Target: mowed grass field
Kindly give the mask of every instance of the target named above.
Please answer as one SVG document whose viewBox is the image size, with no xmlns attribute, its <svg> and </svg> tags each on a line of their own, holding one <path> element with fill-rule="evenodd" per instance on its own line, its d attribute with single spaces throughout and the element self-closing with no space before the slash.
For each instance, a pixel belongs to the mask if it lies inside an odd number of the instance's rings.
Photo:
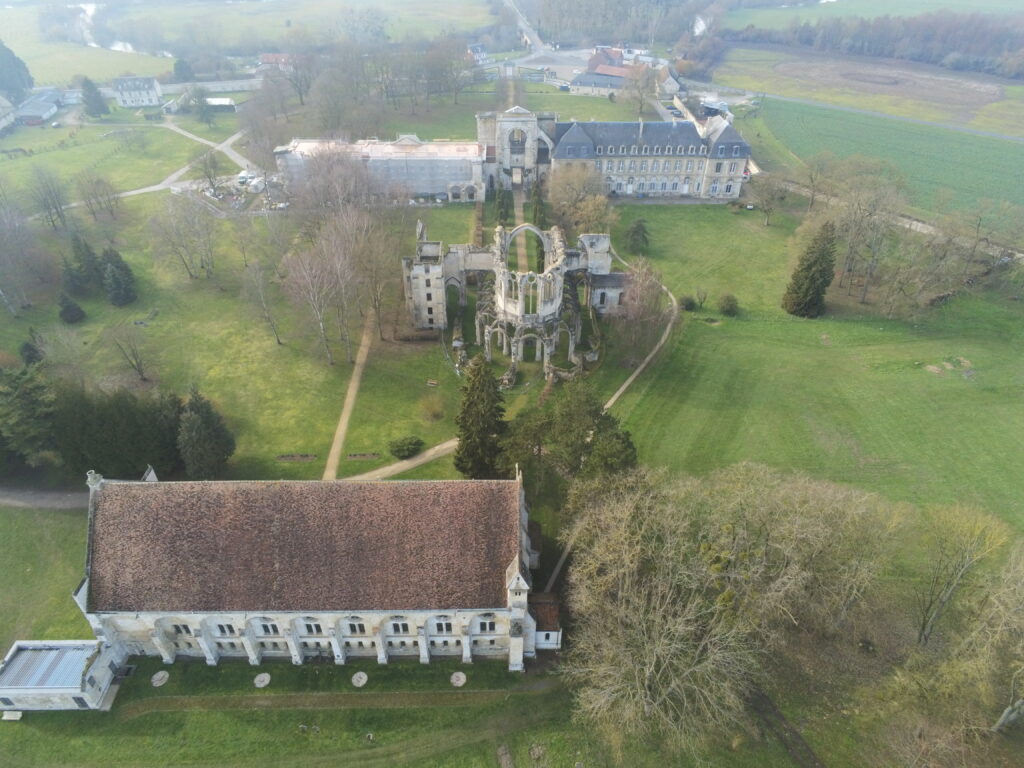
<svg viewBox="0 0 1024 768">
<path fill-rule="evenodd" d="M 302 28 L 315 39 L 331 36 L 344 37 L 346 21 L 352 13 L 370 13 L 380 17 L 387 34 L 395 41 L 410 37 L 427 37 L 450 31 L 470 30 L 492 24 L 496 21 L 485 0 L 388 0 L 385 4 L 369 0 L 264 0 L 260 2 L 222 2 L 203 0 L 193 2 L 171 3 L 148 0 L 128 6 L 114 17 L 111 26 L 116 29 L 118 20 L 127 19 L 138 21 L 151 19 L 160 25 L 165 37 L 172 40 L 197 33 L 218 39 L 228 46 L 239 43 L 251 44 L 255 40 L 277 44 L 292 31 Z"/>
<path fill-rule="evenodd" d="M 941 194 L 951 193 L 951 204 L 957 207 L 969 207 L 983 200 L 1004 200 L 1019 206 L 1024 204 L 1024 186 L 1019 180 L 1024 177 L 1024 144 L 982 136 L 967 135 L 948 129 L 833 109 L 767 99 L 761 108 L 760 117 L 778 141 L 803 160 L 827 149 L 842 157 L 857 154 L 881 158 L 892 162 L 905 174 L 912 206 L 930 211 Z M 737 127 L 746 132 L 741 120 Z"/>
<path fill-rule="evenodd" d="M 51 42 L 42 38 L 38 26 L 39 5 L 32 4 L 0 7 L 0 39 L 25 62 L 37 86 L 51 85 L 66 86 L 74 75 L 85 75 L 98 82 L 105 82 L 123 74 L 156 75 L 171 71 L 174 63 L 171 59 L 132 53 L 124 53 L 65 42 Z"/>
<path fill-rule="evenodd" d="M 343 400 L 351 366 L 342 360 L 332 367 L 325 363 L 312 325 L 302 309 L 291 304 L 278 284 L 272 286 L 274 305 L 282 326 L 283 346 L 278 346 L 257 310 L 240 298 L 244 269 L 229 222 L 217 220 L 218 249 L 213 279 L 188 280 L 181 265 L 161 258 L 149 222 L 162 211 L 167 194 L 151 194 L 125 200 L 119 215 L 114 242 L 135 273 L 140 298 L 133 304 L 117 309 L 98 296 L 81 301 L 87 320 L 71 329 L 59 323 L 52 289 L 41 289 L 35 304 L 15 321 L 6 316 L 0 324 L 0 348 L 13 356 L 32 328 L 45 336 L 66 338 L 60 346 L 62 357 L 82 370 L 88 382 L 102 387 L 138 386 L 138 381 L 120 358 L 109 337 L 115 327 L 137 323 L 151 368 L 152 386 L 185 394 L 193 381 L 214 402 L 237 437 L 237 450 L 227 469 L 230 478 L 320 478 Z M 106 241 L 82 212 L 78 215 L 84 234 L 99 251 Z M 44 242 L 54 253 L 69 252 L 67 240 L 48 234 Z M 277 460 L 295 453 L 317 457 L 309 461 Z"/>
<path fill-rule="evenodd" d="M 896 3 L 879 0 L 836 0 L 832 2 L 823 2 L 762 9 L 740 9 L 732 11 L 725 18 L 726 28 L 741 29 L 749 25 L 765 28 L 784 28 L 796 20 L 814 23 L 821 19 L 849 16 L 857 16 L 869 18 L 883 16 L 911 16 L 943 10 L 965 13 L 984 13 L 1013 14 L 1022 11 L 1018 0 L 900 0 Z"/>
<path fill-rule="evenodd" d="M 923 505 L 959 502 L 982 507 L 1024 530 L 1024 482 L 1015 469 L 1024 458 L 1024 446 L 1018 438 L 1024 423 L 1018 400 L 1024 392 L 1024 362 L 1016 351 L 1024 338 L 1024 308 L 1000 291 L 956 300 L 910 324 L 842 310 L 818 320 L 801 320 L 785 314 L 778 305 L 797 255 L 789 245 L 795 221 L 782 214 L 766 229 L 757 214 L 718 206 L 622 206 L 617 236 L 638 216 L 646 219 L 652 235 L 651 259 L 677 296 L 705 288 L 711 295 L 703 313 L 685 315 L 685 323 L 653 368 L 643 375 L 612 410 L 635 437 L 642 462 L 678 471 L 702 473 L 742 461 L 755 461 L 783 469 L 794 469 Z M 738 318 L 720 317 L 714 309 L 715 298 L 725 292 L 735 293 L 743 310 Z"/>
<path fill-rule="evenodd" d="M 571 94 L 560 90 L 555 86 L 530 83 L 523 83 L 526 94 L 526 104 L 520 105 L 534 112 L 555 112 L 561 122 L 575 120 L 583 122 L 590 121 L 636 121 L 637 117 L 635 105 L 627 98 L 620 95 L 615 103 L 603 97 Z M 643 114 L 645 120 L 660 120 L 659 116 L 647 106 Z"/>
<path fill-rule="evenodd" d="M 0 178 L 15 189 L 26 190 L 35 167 L 47 168 L 70 185 L 68 192 L 69 200 L 79 199 L 72 182 L 82 171 L 93 170 L 109 179 L 118 191 L 126 191 L 156 184 L 191 161 L 202 145 L 163 127 L 100 126 L 25 127 L 0 140 L 0 150 L 22 149 L 32 154 L 16 154 L 0 157 Z"/>
</svg>

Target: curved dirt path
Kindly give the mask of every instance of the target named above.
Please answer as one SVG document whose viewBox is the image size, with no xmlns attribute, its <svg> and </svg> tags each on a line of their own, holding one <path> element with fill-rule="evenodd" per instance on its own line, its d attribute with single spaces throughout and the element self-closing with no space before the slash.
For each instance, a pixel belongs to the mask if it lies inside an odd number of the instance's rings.
<svg viewBox="0 0 1024 768">
<path fill-rule="evenodd" d="M 368 316 L 365 321 L 364 328 L 354 366 L 346 392 L 342 410 L 328 457 L 322 479 L 326 481 L 332 481 L 337 479 L 337 471 L 347 431 L 365 367 L 373 337 L 374 324 Z"/>
</svg>

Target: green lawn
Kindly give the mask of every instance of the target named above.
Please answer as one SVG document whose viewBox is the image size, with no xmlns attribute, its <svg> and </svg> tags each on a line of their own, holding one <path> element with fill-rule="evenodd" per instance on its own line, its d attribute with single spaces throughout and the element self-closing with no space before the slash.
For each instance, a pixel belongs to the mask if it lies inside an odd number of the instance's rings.
<svg viewBox="0 0 1024 768">
<path fill-rule="evenodd" d="M 741 9 L 731 11 L 725 18 L 725 25 L 730 28 L 741 29 L 749 25 L 765 28 L 785 28 L 795 20 L 814 23 L 818 20 L 843 16 L 875 17 L 880 16 L 912 16 L 944 9 L 962 13 L 1018 13 L 1021 5 L 1015 0 L 902 0 L 895 4 L 886 0 L 841 0 L 837 2 L 820 2 L 815 4 L 783 6 L 779 8 Z"/>
<path fill-rule="evenodd" d="M 0 562 L 4 563 L 4 583 L 0 593 L 0 658 L 15 639 L 75 639 L 92 637 L 91 629 L 70 596 L 83 576 L 85 560 L 86 511 L 66 511 L 0 508 Z"/>
<path fill-rule="evenodd" d="M 83 171 L 91 169 L 108 178 L 120 192 L 156 184 L 178 169 L 189 163 L 199 144 L 170 130 L 154 127 L 130 127 L 113 125 L 79 127 L 67 126 L 56 129 L 45 127 L 22 128 L 0 141 L 0 149 L 20 148 L 32 152 L 31 156 L 0 157 L 0 178 L 13 187 L 24 189 L 31 177 L 33 167 L 46 167 L 59 177 L 70 183 Z M 77 193 L 70 188 L 69 199 L 77 199 Z M 129 142 L 128 136 L 138 137 L 138 142 Z"/>
<path fill-rule="evenodd" d="M 487 84 L 476 84 L 459 94 L 457 105 L 448 98 L 433 99 L 429 104 L 420 106 L 414 114 L 404 105 L 398 110 L 386 109 L 379 138 L 392 141 L 398 134 L 411 133 L 424 140 L 449 139 L 476 140 L 476 113 L 496 110 L 496 104 L 493 83 Z"/>
<path fill-rule="evenodd" d="M 984 199 L 1005 200 L 1016 205 L 1024 205 L 1024 186 L 1014 181 L 1024 176 L 1024 144 L 985 137 L 967 135 L 944 128 L 920 125 L 884 118 L 767 99 L 760 112 L 764 123 L 779 141 L 803 160 L 827 149 L 840 156 L 859 154 L 890 160 L 903 172 L 907 181 L 912 205 L 920 209 L 931 210 L 941 191 L 952 191 L 952 204 L 959 207 L 969 207 Z"/>
<path fill-rule="evenodd" d="M 156 75 L 171 71 L 173 64 L 172 59 L 129 53 L 124 53 L 69 43 L 52 42 L 41 39 L 38 22 L 39 6 L 25 4 L 14 7 L 8 6 L 0 10 L 0 18 L 4 22 L 0 28 L 0 37 L 26 64 L 37 85 L 67 85 L 74 75 L 82 74 L 102 83 L 128 73 L 139 75 Z"/>
<path fill-rule="evenodd" d="M 619 96 L 616 102 L 609 101 L 606 97 L 576 95 L 561 91 L 555 86 L 531 83 L 523 83 L 526 94 L 526 104 L 520 105 L 534 112 L 556 112 L 559 120 L 564 122 L 573 120 L 584 121 L 636 121 L 637 117 L 635 106 L 625 97 Z M 643 115 L 645 120 L 660 120 L 659 116 L 650 110 L 648 105 Z"/>
<path fill-rule="evenodd" d="M 1015 468 L 1024 457 L 1018 435 L 1024 427 L 1024 417 L 1017 406 L 1024 366 L 1017 351 L 1024 335 L 1024 309 L 998 292 L 954 301 L 913 324 L 844 312 L 811 322 L 788 316 L 777 306 L 796 256 L 788 243 L 795 221 L 780 215 L 765 229 L 755 214 L 718 207 L 620 206 L 619 235 L 639 215 L 647 219 L 653 238 L 650 257 L 677 295 L 705 288 L 711 296 L 703 314 L 686 316 L 685 325 L 650 372 L 644 374 L 613 410 L 635 437 L 643 462 L 697 474 L 745 460 L 806 472 L 920 504 L 961 502 L 978 505 L 1024 529 L 1019 503 L 1024 486 Z M 733 291 L 743 310 L 737 319 L 719 317 L 713 309 L 715 296 Z M 973 374 L 967 378 L 957 357 L 969 361 Z M 938 375 L 925 369 L 929 364 L 942 370 Z"/>
<path fill-rule="evenodd" d="M 139 301 L 124 308 L 115 308 L 98 297 L 82 302 L 88 319 L 70 333 L 83 344 L 79 365 L 94 384 L 135 386 L 135 381 L 107 339 L 111 326 L 140 321 L 156 384 L 184 394 L 193 381 L 214 401 L 237 436 L 238 448 L 228 470 L 230 478 L 319 478 L 343 401 L 351 366 L 342 361 L 331 368 L 324 361 L 313 329 L 302 309 L 292 306 L 274 285 L 275 305 L 280 316 L 284 346 L 279 346 L 254 308 L 239 299 L 243 267 L 227 223 L 218 221 L 220 246 L 215 279 L 188 281 L 179 265 L 158 258 L 148 221 L 162 210 L 164 195 L 147 195 L 127 200 L 122 207 L 116 243 L 137 276 Z M 45 291 L 37 297 L 36 306 L 17 320 L 0 322 L 0 348 L 14 354 L 32 327 L 45 335 L 58 329 L 53 296 Z M 308 453 L 319 458 L 311 461 L 282 461 L 277 456 Z M 103 242 L 83 215 L 86 235 L 100 248 Z M 48 244 L 55 249 L 68 247 L 51 236 Z"/>
</svg>

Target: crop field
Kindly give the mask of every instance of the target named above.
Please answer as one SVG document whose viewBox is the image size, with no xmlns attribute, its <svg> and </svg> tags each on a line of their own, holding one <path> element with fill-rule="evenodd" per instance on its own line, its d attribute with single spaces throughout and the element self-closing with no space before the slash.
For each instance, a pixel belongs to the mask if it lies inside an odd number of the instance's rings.
<svg viewBox="0 0 1024 768">
<path fill-rule="evenodd" d="M 32 154 L 14 154 L 0 159 L 0 178 L 13 187 L 23 189 L 28 185 L 34 167 L 47 168 L 69 183 L 84 170 L 93 170 L 109 179 L 118 191 L 126 191 L 159 183 L 170 174 L 189 163 L 200 145 L 185 137 L 166 129 L 153 127 L 113 126 L 62 127 L 55 129 L 47 126 L 21 128 L 0 141 L 0 150 L 22 149 Z M 76 194 L 70 190 L 69 197 L 75 200 Z"/>
<path fill-rule="evenodd" d="M 116 29 L 118 21 L 125 19 L 136 21 L 152 19 L 161 26 L 164 35 L 170 39 L 199 33 L 228 46 L 242 42 L 263 41 L 271 44 L 280 42 L 290 31 L 303 29 L 315 39 L 344 34 L 348 13 L 369 12 L 382 18 L 386 32 L 394 40 L 437 35 L 443 32 L 469 30 L 493 24 L 495 19 L 484 0 L 388 0 L 387 4 L 368 0 L 271 0 L 237 3 L 202 0 L 195 2 L 167 3 L 148 0 L 118 14 L 110 25 Z"/>
<path fill-rule="evenodd" d="M 194 381 L 224 415 L 239 444 L 228 470 L 232 478 L 319 478 L 341 408 L 351 366 L 344 362 L 329 367 L 321 356 L 316 335 L 302 310 L 290 304 L 275 285 L 274 302 L 282 324 L 283 346 L 278 346 L 257 310 L 240 299 L 243 268 L 228 222 L 217 221 L 219 248 L 214 279 L 188 280 L 179 264 L 160 258 L 148 221 L 163 209 L 165 194 L 150 194 L 123 201 L 114 242 L 135 273 L 139 290 L 138 302 L 125 307 L 114 307 L 98 296 L 81 301 L 88 318 L 72 329 L 59 324 L 53 294 L 47 293 L 15 320 L 5 316 L 0 324 L 0 349 L 15 355 L 32 328 L 45 336 L 57 334 L 69 363 L 81 368 L 87 381 L 106 386 L 138 386 L 137 379 L 119 358 L 108 336 L 114 327 L 139 322 L 155 386 L 184 394 Z M 98 249 L 104 246 L 105 234 L 79 213 L 82 232 Z M 68 249 L 67 241 L 47 234 L 46 245 L 58 254 Z"/>
<path fill-rule="evenodd" d="M 959 125 L 982 131 L 1024 137 L 1021 120 L 1024 115 L 1024 86 L 996 78 L 957 73 L 936 67 L 860 57 L 845 57 L 801 51 L 785 51 L 750 48 L 732 48 L 714 72 L 715 81 L 727 86 L 791 98 L 815 101 L 931 122 Z"/>
<path fill-rule="evenodd" d="M 646 218 L 652 235 L 651 260 L 678 296 L 704 287 L 711 297 L 703 313 L 687 314 L 685 325 L 651 371 L 643 375 L 613 410 L 635 437 L 643 462 L 680 471 L 701 473 L 741 461 L 754 461 L 785 469 L 794 469 L 920 504 L 961 502 L 985 508 L 1024 531 L 1020 505 L 1024 482 L 1014 468 L 1024 459 L 1024 449 L 1017 436 L 1024 427 L 1024 415 L 1017 406 L 1024 365 L 1017 351 L 1024 337 L 1024 308 L 1010 298 L 1012 287 L 954 301 L 911 324 L 843 310 L 814 321 L 791 318 L 778 305 L 797 255 L 788 244 L 795 221 L 783 214 L 765 229 L 756 214 L 714 206 L 623 206 L 619 234 L 637 217 Z M 737 295 L 742 311 L 738 318 L 722 318 L 713 308 L 715 298 L 726 291 Z"/>
<path fill-rule="evenodd" d="M 139 75 L 156 75 L 170 71 L 174 65 L 171 59 L 132 53 L 124 53 L 65 42 L 53 42 L 43 39 L 39 32 L 38 19 L 39 5 L 8 6 L 0 9 L 0 39 L 24 60 L 37 85 L 67 85 L 75 74 L 83 74 L 101 83 L 127 73 Z"/>
<path fill-rule="evenodd" d="M 803 160 L 827 149 L 842 157 L 858 154 L 891 160 L 904 174 L 909 188 L 912 205 L 919 209 L 931 210 L 940 194 L 948 190 L 953 206 L 969 207 L 983 200 L 1004 200 L 1019 206 L 1024 204 L 1024 186 L 1018 182 L 1024 172 L 1024 144 L 995 138 L 967 135 L 949 129 L 820 107 L 767 99 L 760 112 L 764 123 L 779 141 Z"/>
<path fill-rule="evenodd" d="M 868 18 L 880 16 L 912 16 L 942 10 L 948 10 L 963 13 L 1020 13 L 1021 7 L 1017 0 L 899 0 L 898 4 L 885 0 L 834 0 L 830 2 L 815 2 L 804 4 L 793 3 L 779 8 L 747 9 L 734 10 L 727 15 L 725 22 L 729 28 L 741 29 L 749 25 L 765 28 L 784 28 L 796 20 L 814 23 L 820 19 L 848 16 L 859 16 Z"/>
</svg>

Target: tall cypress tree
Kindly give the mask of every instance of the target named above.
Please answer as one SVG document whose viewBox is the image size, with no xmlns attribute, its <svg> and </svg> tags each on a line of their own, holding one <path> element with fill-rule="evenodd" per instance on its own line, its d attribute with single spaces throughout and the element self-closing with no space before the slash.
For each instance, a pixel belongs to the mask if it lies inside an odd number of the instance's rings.
<svg viewBox="0 0 1024 768">
<path fill-rule="evenodd" d="M 82 93 L 84 109 L 87 115 L 94 117 L 109 113 L 109 108 L 106 102 L 95 83 L 86 76 L 82 81 Z"/>
<path fill-rule="evenodd" d="M 94 283 L 98 286 L 102 286 L 103 274 L 103 268 L 95 252 L 86 240 L 77 233 L 73 233 L 71 240 L 72 252 L 79 273 L 84 281 Z"/>
<path fill-rule="evenodd" d="M 103 276 L 103 285 L 111 305 L 122 306 L 134 302 L 137 297 L 135 286 L 135 278 L 130 268 L 117 251 L 111 248 L 106 248 L 102 254 Z"/>
<path fill-rule="evenodd" d="M 830 222 L 825 222 L 821 227 L 801 256 L 782 301 L 782 306 L 785 311 L 793 315 L 810 318 L 818 317 L 824 313 L 826 292 L 834 277 L 835 266 L 836 234 L 834 225 Z"/>
<path fill-rule="evenodd" d="M 211 479 L 222 472 L 228 460 L 235 450 L 235 439 L 222 417 L 208 400 L 200 394 L 194 384 L 190 391 L 189 399 L 181 416 L 178 437 L 178 448 L 188 477 L 192 479 Z"/>
<path fill-rule="evenodd" d="M 456 420 L 458 431 L 458 444 L 454 460 L 455 468 L 465 476 L 472 479 L 490 479 L 502 477 L 499 465 L 501 450 L 499 440 L 505 430 L 503 398 L 497 381 L 483 357 L 479 355 L 470 362 L 462 389 L 462 398 Z"/>
<path fill-rule="evenodd" d="M 27 365 L 20 369 L 0 369 L 0 436 L 8 449 L 19 455 L 31 466 L 38 466 L 53 458 L 53 426 L 54 398 L 49 386 L 38 365 Z"/>
</svg>

